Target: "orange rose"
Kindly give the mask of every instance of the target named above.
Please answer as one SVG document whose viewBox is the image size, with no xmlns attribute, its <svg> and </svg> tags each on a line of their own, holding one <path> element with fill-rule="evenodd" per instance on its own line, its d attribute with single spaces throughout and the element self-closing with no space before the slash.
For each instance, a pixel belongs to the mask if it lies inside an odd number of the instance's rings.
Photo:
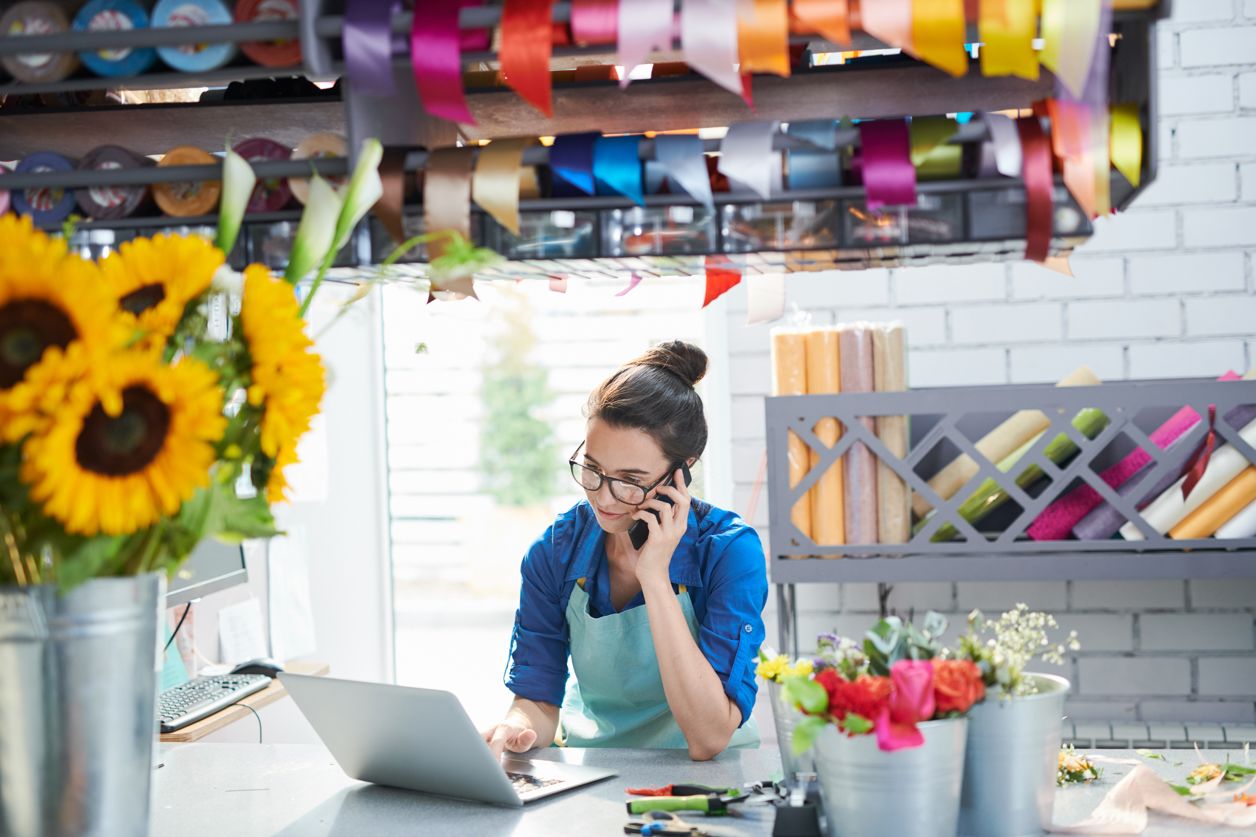
<svg viewBox="0 0 1256 837">
<path fill-rule="evenodd" d="M 985 695 L 985 688 L 980 671 L 976 664 L 969 660 L 933 660 L 934 676 L 933 685 L 936 703 L 936 710 L 939 715 L 951 712 L 965 712 L 975 703 L 983 699 Z"/>
</svg>

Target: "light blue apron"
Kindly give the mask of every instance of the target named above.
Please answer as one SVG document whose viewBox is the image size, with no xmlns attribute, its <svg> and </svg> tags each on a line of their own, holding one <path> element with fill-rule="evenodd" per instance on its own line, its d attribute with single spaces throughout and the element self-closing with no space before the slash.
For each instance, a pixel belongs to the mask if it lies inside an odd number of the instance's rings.
<svg viewBox="0 0 1256 837">
<path fill-rule="evenodd" d="M 566 747 L 664 748 L 686 749 L 687 743 L 667 703 L 648 620 L 647 607 L 641 606 L 595 618 L 589 612 L 589 596 L 579 583 L 572 590 L 565 613 L 569 628 L 571 661 L 576 680 L 569 682 L 562 707 L 561 722 Z M 753 717 L 734 732 L 728 747 L 757 747 L 760 739 Z M 697 643 L 698 626 L 688 591 L 682 588 L 677 597 L 690 632 Z"/>
</svg>

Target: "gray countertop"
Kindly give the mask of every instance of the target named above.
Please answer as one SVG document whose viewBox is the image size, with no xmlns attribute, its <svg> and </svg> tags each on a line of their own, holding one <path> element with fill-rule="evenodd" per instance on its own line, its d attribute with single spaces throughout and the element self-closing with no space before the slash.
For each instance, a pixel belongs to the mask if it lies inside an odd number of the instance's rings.
<svg viewBox="0 0 1256 837">
<path fill-rule="evenodd" d="M 709 763 L 693 763 L 683 751 L 592 749 L 545 750 L 533 757 L 615 769 L 617 777 L 517 809 L 504 809 L 366 784 L 347 778 L 324 747 L 304 745 L 188 744 L 162 748 L 163 767 L 155 773 L 153 827 L 155 837 L 298 835 L 382 835 L 445 834 L 468 835 L 617 835 L 627 822 L 624 787 L 686 782 L 735 786 L 768 778 L 779 769 L 779 755 L 772 749 L 728 751 Z M 1103 780 L 1093 785 L 1072 787 L 1057 793 L 1056 822 L 1066 824 L 1083 819 L 1130 767 L 1105 764 Z M 741 818 L 693 818 L 716 835 L 770 835 L 774 811 L 766 806 L 752 806 Z M 1239 834 L 1235 829 L 1211 828 L 1153 814 L 1147 837 L 1195 837 L 1204 833 Z M 1148 767 L 1179 782 L 1196 762 L 1194 753 L 1167 751 L 1168 761 L 1144 760 Z M 1133 751 L 1108 750 L 1097 753 L 1110 758 L 1135 758 Z M 1204 754 L 1217 762 L 1242 757 L 1232 751 Z"/>
</svg>

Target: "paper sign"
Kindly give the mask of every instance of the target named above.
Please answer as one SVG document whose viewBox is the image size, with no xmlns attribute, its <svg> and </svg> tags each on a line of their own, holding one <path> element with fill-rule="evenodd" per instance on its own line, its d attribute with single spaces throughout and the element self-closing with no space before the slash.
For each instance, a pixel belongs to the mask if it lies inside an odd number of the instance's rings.
<svg viewBox="0 0 1256 837">
<path fill-rule="evenodd" d="M 235 663 L 268 655 L 267 643 L 263 627 L 259 602 L 255 599 L 249 599 L 243 602 L 226 607 L 219 611 L 218 618 L 220 657 L 224 662 Z M 274 582 L 273 576 L 270 583 L 273 590 Z"/>
</svg>

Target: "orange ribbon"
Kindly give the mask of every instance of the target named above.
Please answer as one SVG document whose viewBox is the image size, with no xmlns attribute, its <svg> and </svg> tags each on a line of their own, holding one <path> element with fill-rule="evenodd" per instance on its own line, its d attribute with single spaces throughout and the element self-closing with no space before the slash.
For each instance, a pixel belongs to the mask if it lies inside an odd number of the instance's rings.
<svg viewBox="0 0 1256 837">
<path fill-rule="evenodd" d="M 796 34 L 818 34 L 832 42 L 847 47 L 851 46 L 851 33 L 848 0 L 793 0 L 790 10 L 790 30 Z"/>
<path fill-rule="evenodd" d="M 553 39 L 552 12 L 553 0 L 505 0 L 501 17 L 501 44 L 499 52 L 501 66 L 507 84 L 523 98 L 548 117 L 553 117 L 550 66 Z"/>
<path fill-rule="evenodd" d="M 742 73 L 764 72 L 786 77 L 791 75 L 789 48 L 789 24 L 787 0 L 738 0 L 738 40 L 740 59 L 740 69 Z"/>
<path fill-rule="evenodd" d="M 918 58 L 956 77 L 965 75 L 968 70 L 968 54 L 965 48 L 966 34 L 966 25 L 963 0 L 912 0 L 912 39 L 914 52 Z"/>
</svg>

